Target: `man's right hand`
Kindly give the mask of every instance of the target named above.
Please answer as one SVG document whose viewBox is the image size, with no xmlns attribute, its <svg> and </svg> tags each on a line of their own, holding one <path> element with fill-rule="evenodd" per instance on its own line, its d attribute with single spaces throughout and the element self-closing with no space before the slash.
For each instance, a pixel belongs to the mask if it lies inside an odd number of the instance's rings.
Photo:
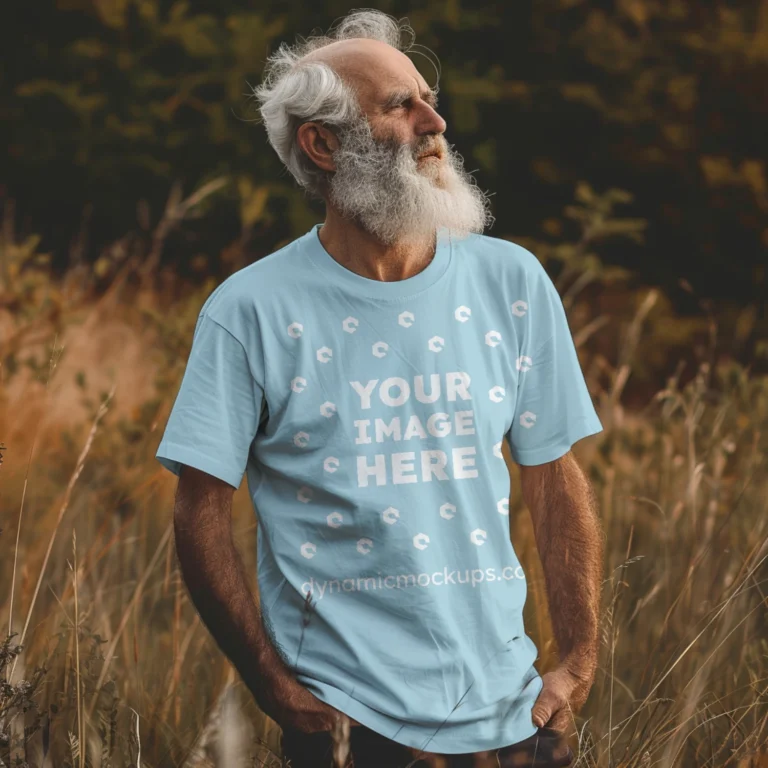
<svg viewBox="0 0 768 768">
<path fill-rule="evenodd" d="M 319 699 L 297 680 L 289 670 L 283 669 L 272 675 L 260 685 L 260 690 L 252 692 L 262 711 L 275 721 L 283 729 L 297 730 L 306 733 L 321 731 L 331 731 L 338 720 L 348 719 L 351 725 L 360 725 L 343 713 Z"/>
</svg>

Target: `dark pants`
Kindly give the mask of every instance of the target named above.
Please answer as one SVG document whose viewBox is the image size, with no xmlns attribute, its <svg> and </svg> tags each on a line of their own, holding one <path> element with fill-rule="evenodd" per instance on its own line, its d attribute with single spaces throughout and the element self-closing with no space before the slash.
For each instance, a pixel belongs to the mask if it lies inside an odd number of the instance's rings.
<svg viewBox="0 0 768 768">
<path fill-rule="evenodd" d="M 530 737 L 520 742 L 497 749 L 480 752 L 457 754 L 443 754 L 424 752 L 395 742 L 362 725 L 357 725 L 350 728 L 350 752 L 344 768 L 461 768 L 558 768 L 572 765 L 574 755 L 564 735 L 547 727 L 541 728 Z M 284 729 L 282 735 L 282 749 L 285 768 L 333 768 L 332 743 L 329 730 L 309 733 Z"/>
</svg>

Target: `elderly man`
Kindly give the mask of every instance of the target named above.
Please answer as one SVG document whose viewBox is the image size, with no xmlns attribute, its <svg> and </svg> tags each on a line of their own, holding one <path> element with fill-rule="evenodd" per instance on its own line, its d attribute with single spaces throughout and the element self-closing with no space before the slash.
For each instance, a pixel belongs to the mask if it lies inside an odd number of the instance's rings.
<svg viewBox="0 0 768 768">
<path fill-rule="evenodd" d="M 293 768 L 350 764 L 391 768 L 420 760 L 435 765 L 565 766 L 574 759 L 565 737 L 574 712 L 584 703 L 595 675 L 602 540 L 590 485 L 569 451 L 575 442 L 602 429 L 584 380 L 560 297 L 535 255 L 517 244 L 482 234 L 493 221 L 487 201 L 446 141 L 436 95 L 412 63 L 403 39 L 411 30 L 383 13 L 363 9 L 346 16 L 330 34 L 282 47 L 268 59 L 265 78 L 255 92 L 270 142 L 287 169 L 308 193 L 326 201 L 326 219 L 284 247 L 227 278 L 201 307 L 185 373 L 156 458 L 180 478 L 174 515 L 178 556 L 193 603 L 265 713 L 281 725 L 283 751 Z M 521 470 L 522 495 L 532 515 L 561 662 L 541 677 L 534 666 L 538 651 L 522 625 L 527 583 L 509 537 L 510 477 L 501 448 L 504 438 Z M 230 533 L 231 500 L 245 473 L 258 524 L 258 608 Z"/>
</svg>

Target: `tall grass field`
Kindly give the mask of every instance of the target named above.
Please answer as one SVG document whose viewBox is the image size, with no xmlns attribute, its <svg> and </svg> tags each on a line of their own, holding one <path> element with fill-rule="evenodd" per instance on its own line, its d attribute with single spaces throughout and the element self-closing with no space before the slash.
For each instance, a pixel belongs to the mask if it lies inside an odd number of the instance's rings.
<svg viewBox="0 0 768 768">
<path fill-rule="evenodd" d="M 280 766 L 279 728 L 260 711 L 199 619 L 180 576 L 173 536 L 174 477 L 153 458 L 184 370 L 197 313 L 216 280 L 185 280 L 160 265 L 164 236 L 204 194 L 170 209 L 146 244 L 123 237 L 97 262 L 54 275 L 34 238 L 21 238 L 5 225 L 0 250 L 0 765 L 55 768 L 178 768 Z M 686 321 L 674 318 L 659 290 L 638 288 L 614 315 L 559 285 L 604 432 L 576 444 L 574 452 L 596 488 L 606 540 L 599 671 L 587 705 L 574 718 L 570 738 L 579 767 L 768 766 L 768 379 L 730 353 L 751 316 L 747 310 L 731 337 L 725 337 L 717 313 L 711 314 L 679 364 L 660 340 L 681 333 Z M 527 511 L 520 498 L 517 471 L 506 452 L 511 475 L 510 534 L 529 579 L 525 626 L 541 652 L 536 666 L 542 674 L 558 662 L 549 620 L 546 590 Z M 244 480 L 233 501 L 234 539 L 252 576 L 255 600 L 257 525 Z M 664 359 L 663 376 L 647 396 L 627 398 L 628 388 L 650 360 Z M 575 255 L 576 283 L 589 265 Z M 614 288 L 608 282 L 592 296 L 609 295 Z"/>
</svg>

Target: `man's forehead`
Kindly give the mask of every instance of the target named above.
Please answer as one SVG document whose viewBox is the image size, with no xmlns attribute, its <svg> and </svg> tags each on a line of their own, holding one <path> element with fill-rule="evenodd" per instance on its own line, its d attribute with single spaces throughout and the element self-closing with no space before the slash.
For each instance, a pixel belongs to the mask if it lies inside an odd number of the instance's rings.
<svg viewBox="0 0 768 768">
<path fill-rule="evenodd" d="M 385 43 L 374 40 L 359 38 L 354 38 L 335 42 L 307 54 L 305 60 L 318 60 L 323 61 L 333 68 L 340 76 L 359 90 L 361 96 L 366 96 L 374 100 L 382 100 L 395 88 L 411 87 L 421 91 L 429 87 L 408 56 Z"/>
</svg>

